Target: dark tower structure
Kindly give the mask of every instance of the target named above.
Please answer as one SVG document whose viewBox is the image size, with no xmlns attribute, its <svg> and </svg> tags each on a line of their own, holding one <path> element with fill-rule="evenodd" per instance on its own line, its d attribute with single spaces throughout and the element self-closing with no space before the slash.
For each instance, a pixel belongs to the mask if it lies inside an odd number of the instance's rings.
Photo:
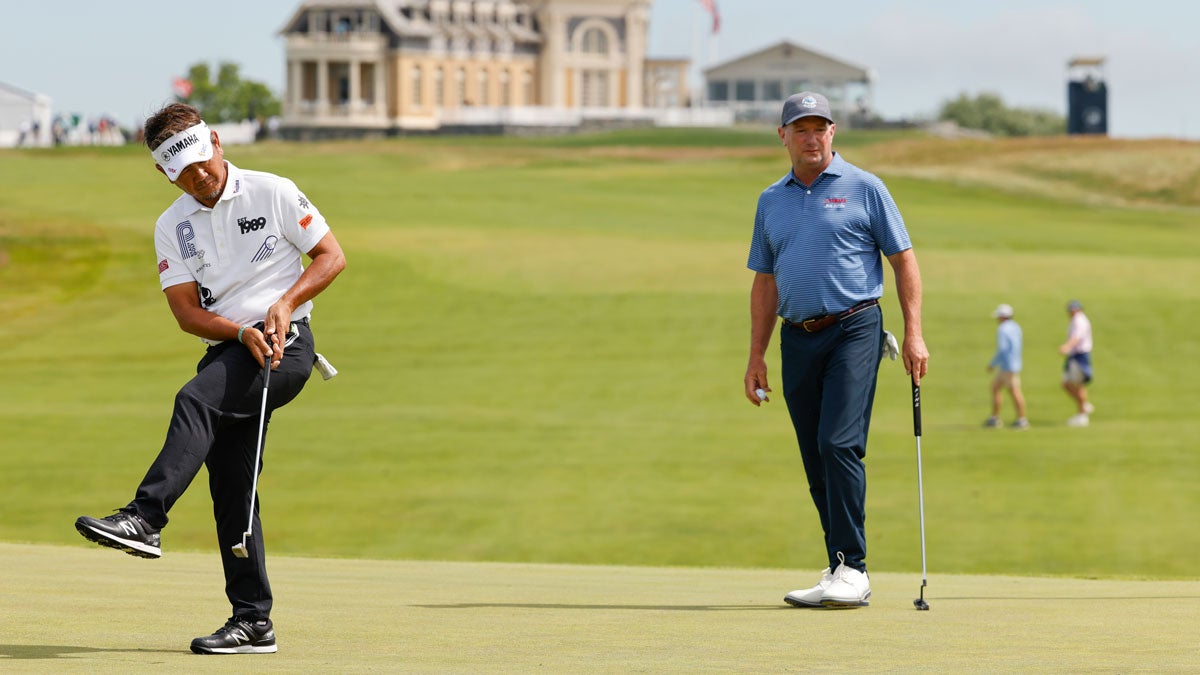
<svg viewBox="0 0 1200 675">
<path fill-rule="evenodd" d="M 1108 135 L 1108 123 L 1107 88 L 1103 71 L 1104 57 L 1077 57 L 1068 61 L 1068 105 L 1067 134 L 1093 134 Z"/>
</svg>

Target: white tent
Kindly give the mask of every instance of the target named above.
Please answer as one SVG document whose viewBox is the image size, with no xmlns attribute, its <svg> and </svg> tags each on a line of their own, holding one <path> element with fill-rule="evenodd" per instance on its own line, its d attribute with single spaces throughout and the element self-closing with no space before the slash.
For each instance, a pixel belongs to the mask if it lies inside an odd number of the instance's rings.
<svg viewBox="0 0 1200 675">
<path fill-rule="evenodd" d="M 51 114 L 51 99 L 46 96 L 28 91 L 0 82 L 0 147 L 46 147 L 52 145 Z"/>
</svg>

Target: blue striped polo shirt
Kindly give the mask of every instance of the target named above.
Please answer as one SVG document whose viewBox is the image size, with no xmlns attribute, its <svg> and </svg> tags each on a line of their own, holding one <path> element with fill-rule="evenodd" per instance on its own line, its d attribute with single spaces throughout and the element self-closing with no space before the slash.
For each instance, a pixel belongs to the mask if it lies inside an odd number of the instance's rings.
<svg viewBox="0 0 1200 675">
<path fill-rule="evenodd" d="M 863 301 L 883 296 L 883 255 L 889 256 L 911 248 L 910 239 L 896 204 L 880 178 L 845 161 L 835 152 L 830 164 L 809 188 L 800 183 L 791 171 L 763 191 L 759 197 L 747 267 L 754 271 L 774 275 L 779 292 L 778 314 L 791 322 L 842 311 Z"/>
</svg>

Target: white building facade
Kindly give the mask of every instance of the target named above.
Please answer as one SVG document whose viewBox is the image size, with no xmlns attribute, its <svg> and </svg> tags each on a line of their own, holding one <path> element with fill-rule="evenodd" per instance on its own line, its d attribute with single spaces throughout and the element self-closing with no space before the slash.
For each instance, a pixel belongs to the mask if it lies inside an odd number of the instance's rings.
<svg viewBox="0 0 1200 675">
<path fill-rule="evenodd" d="M 647 60 L 649 0 L 309 0 L 301 4 L 281 31 L 286 40 L 287 83 L 283 103 L 283 135 L 293 138 L 436 130 L 449 126 L 578 125 L 588 118 L 637 121 L 653 120 L 656 103 L 687 100 L 686 78 L 667 78 L 677 62 Z"/>
<path fill-rule="evenodd" d="M 47 147 L 52 145 L 51 110 L 51 101 L 49 97 L 0 82 L 0 147 Z"/>
<path fill-rule="evenodd" d="M 806 90 L 819 92 L 827 97 L 839 125 L 851 125 L 856 120 L 872 115 L 874 75 L 868 69 L 810 50 L 787 40 L 709 68 L 704 71 L 705 90 L 704 106 L 733 111 L 739 121 L 777 121 L 783 101 L 791 94 Z"/>
</svg>

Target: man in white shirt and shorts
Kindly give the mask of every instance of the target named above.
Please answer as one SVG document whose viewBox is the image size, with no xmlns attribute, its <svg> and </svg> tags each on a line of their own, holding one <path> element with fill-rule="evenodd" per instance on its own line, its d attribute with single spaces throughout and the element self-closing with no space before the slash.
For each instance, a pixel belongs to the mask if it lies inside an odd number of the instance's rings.
<svg viewBox="0 0 1200 675">
<path fill-rule="evenodd" d="M 1076 404 L 1077 412 L 1067 420 L 1067 425 L 1074 427 L 1087 427 L 1095 407 L 1088 400 L 1087 384 L 1093 380 L 1091 354 L 1093 347 L 1092 328 L 1080 302 L 1072 299 L 1067 306 L 1067 311 L 1070 318 L 1067 341 L 1059 347 L 1059 353 L 1065 356 L 1062 384 L 1064 389 Z"/>
</svg>

